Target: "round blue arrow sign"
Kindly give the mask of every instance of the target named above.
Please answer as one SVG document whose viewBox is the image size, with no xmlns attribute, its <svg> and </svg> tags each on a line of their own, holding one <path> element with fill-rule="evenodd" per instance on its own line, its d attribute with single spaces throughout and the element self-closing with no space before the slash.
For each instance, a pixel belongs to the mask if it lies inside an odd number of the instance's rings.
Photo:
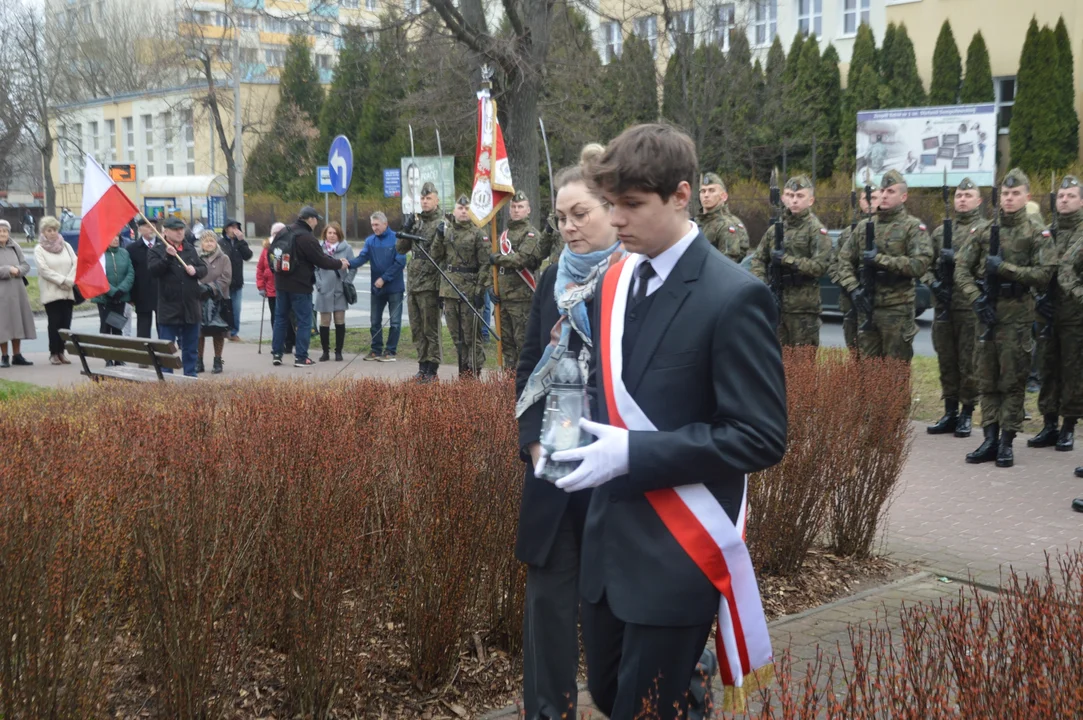
<svg viewBox="0 0 1083 720">
<path fill-rule="evenodd" d="M 343 196 L 349 188 L 352 176 L 352 165 L 353 161 L 352 150 L 349 140 L 344 135 L 339 135 L 333 141 L 330 147 L 328 157 L 328 165 L 330 172 L 330 178 L 333 191 L 339 196 Z"/>
</svg>

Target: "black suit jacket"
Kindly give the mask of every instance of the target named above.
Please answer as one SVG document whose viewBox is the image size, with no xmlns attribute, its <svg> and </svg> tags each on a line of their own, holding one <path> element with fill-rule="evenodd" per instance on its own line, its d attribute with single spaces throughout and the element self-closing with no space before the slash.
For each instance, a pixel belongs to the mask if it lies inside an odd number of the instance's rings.
<svg viewBox="0 0 1083 720">
<path fill-rule="evenodd" d="M 158 301 L 158 278 L 151 274 L 148 267 L 148 255 L 150 251 L 141 237 L 139 237 L 127 247 L 134 270 L 134 282 L 130 292 L 131 300 L 137 312 L 142 313 L 157 311 Z M 161 239 L 156 242 L 161 244 Z"/>
<path fill-rule="evenodd" d="M 719 593 L 668 531 L 644 495 L 647 491 L 703 482 L 735 522 L 742 497 L 743 475 L 775 465 L 785 453 L 787 425 L 784 373 L 776 330 L 778 319 L 775 301 L 766 285 L 721 254 L 700 234 L 688 247 L 654 297 L 633 350 L 625 359 L 624 381 L 629 392 L 658 430 L 629 432 L 629 473 L 594 489 L 584 530 L 580 585 L 584 599 L 598 603 L 604 594 L 614 614 L 624 622 L 660 626 L 687 626 L 709 623 L 718 610 Z M 592 326 L 595 347 L 600 341 L 599 302 Z M 601 421 L 609 423 L 605 402 L 598 402 Z"/>
<path fill-rule="evenodd" d="M 527 447 L 540 439 L 545 402 L 544 398 L 526 410 L 518 420 L 520 456 L 526 464 L 515 550 L 516 557 L 522 562 L 537 566 L 545 565 L 565 511 L 571 512 L 574 531 L 580 535 L 591 493 L 589 490 L 568 494 L 548 481 L 534 476 L 533 467 Z M 553 263 L 541 276 L 533 299 L 524 342 L 516 375 L 516 398 L 521 394 L 527 380 L 539 361 L 543 351 L 550 341 L 550 333 L 560 316 L 554 297 L 557 265 Z M 582 347 L 582 341 L 573 330 L 568 349 L 577 355 Z"/>
</svg>

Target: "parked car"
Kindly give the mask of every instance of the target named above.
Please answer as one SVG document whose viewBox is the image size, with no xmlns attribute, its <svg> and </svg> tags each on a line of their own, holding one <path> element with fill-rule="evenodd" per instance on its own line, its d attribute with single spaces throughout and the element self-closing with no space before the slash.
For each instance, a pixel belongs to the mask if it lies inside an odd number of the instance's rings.
<svg viewBox="0 0 1083 720">
<path fill-rule="evenodd" d="M 840 303 L 841 289 L 826 274 L 820 278 L 820 284 L 822 312 L 827 313 L 840 313 Z M 915 279 L 916 290 L 915 317 L 920 316 L 932 306 L 931 290 L 919 280 Z M 839 239 L 841 235 L 841 230 L 830 230 L 828 234 L 831 238 L 833 247 L 837 250 Z M 741 264 L 746 269 L 751 269 L 751 255 L 743 260 Z"/>
<path fill-rule="evenodd" d="M 68 215 L 61 219 L 61 225 L 60 232 L 66 242 L 68 242 L 76 253 L 78 252 L 78 246 L 81 222 L 81 218 Z"/>
</svg>

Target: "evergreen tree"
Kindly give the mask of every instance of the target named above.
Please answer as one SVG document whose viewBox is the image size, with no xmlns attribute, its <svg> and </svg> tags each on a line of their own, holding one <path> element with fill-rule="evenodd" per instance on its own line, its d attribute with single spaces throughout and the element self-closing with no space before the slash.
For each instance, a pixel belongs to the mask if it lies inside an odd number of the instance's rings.
<svg viewBox="0 0 1083 720">
<path fill-rule="evenodd" d="M 940 31 L 935 48 L 933 58 L 933 69 L 928 102 L 932 105 L 952 105 L 957 104 L 962 75 L 961 57 L 959 53 L 949 21 L 945 20 Z"/>
<path fill-rule="evenodd" d="M 694 49 L 690 38 L 683 34 L 678 40 L 675 47 L 668 60 L 663 80 L 663 89 L 662 118 L 675 125 L 688 131 L 691 125 L 690 112 L 691 75 L 693 64 L 692 56 Z"/>
<path fill-rule="evenodd" d="M 319 75 L 313 62 L 308 37 L 299 33 L 291 36 L 286 52 L 280 82 L 280 103 L 289 103 L 298 108 L 307 116 L 313 125 L 317 126 L 324 98 L 323 88 L 319 81 Z"/>
<path fill-rule="evenodd" d="M 318 124 L 320 135 L 317 147 L 317 154 L 326 155 L 332 141 L 337 135 L 346 135 L 352 141 L 359 125 L 369 87 L 372 68 L 372 54 L 361 28 L 355 25 L 343 25 L 342 44 L 330 91 L 321 111 Z"/>
<path fill-rule="evenodd" d="M 798 168 L 813 174 L 819 170 L 811 168 L 811 149 L 814 138 L 818 147 L 818 166 L 823 156 L 824 144 L 830 132 L 828 116 L 830 110 L 823 92 L 821 59 L 818 42 L 813 39 L 804 44 L 799 55 L 790 57 L 787 64 L 793 69 L 793 81 L 786 94 L 786 115 L 789 121 L 789 127 L 795 148 L 789 154 L 788 168 L 791 174 Z"/>
<path fill-rule="evenodd" d="M 610 114 L 606 137 L 613 138 L 630 125 L 657 121 L 659 114 L 657 92 L 657 81 L 653 56 L 648 41 L 631 34 L 624 41 L 621 57 L 607 66 L 606 71 L 607 96 L 610 100 L 609 107 L 614 111 Z"/>
<path fill-rule="evenodd" d="M 986 102 L 993 102 L 995 97 L 989 54 L 981 32 L 977 31 L 973 37 L 967 51 L 966 70 L 960 93 L 960 102 L 966 104 Z"/>
<path fill-rule="evenodd" d="M 839 67 L 840 59 L 837 51 L 831 43 L 825 50 L 821 59 L 818 83 L 818 93 L 822 98 L 823 112 L 826 119 L 827 135 L 818 153 L 819 163 L 817 170 L 821 177 L 829 177 L 833 174 L 835 166 L 835 156 L 840 145 L 839 136 L 842 114 L 842 101 L 841 78 Z"/>
<path fill-rule="evenodd" d="M 746 176 L 756 174 L 756 152 L 753 140 L 755 129 L 758 124 L 762 91 L 762 70 L 758 61 L 753 66 L 747 33 L 735 32 L 731 36 L 729 53 L 725 61 L 728 90 L 712 115 L 708 144 L 716 149 L 717 159 L 714 168 L 725 174 L 740 174 Z"/>
<path fill-rule="evenodd" d="M 780 38 L 776 35 L 768 52 L 764 73 L 763 90 L 760 100 L 760 119 L 753 140 L 753 145 L 765 148 L 768 155 L 768 166 L 781 165 L 783 146 L 788 145 L 791 138 L 787 136 L 790 124 L 787 117 L 785 100 L 787 86 L 785 80 L 787 66 L 796 62 L 797 58 L 787 59 Z"/>
<path fill-rule="evenodd" d="M 1060 111 L 1067 126 L 1064 139 L 1065 143 L 1065 153 L 1071 156 L 1078 155 L 1079 151 L 1079 119 L 1075 104 L 1074 86 L 1074 59 L 1070 40 L 1063 16 L 1061 16 L 1054 30 L 1058 52 L 1058 87 L 1060 98 Z"/>
<path fill-rule="evenodd" d="M 1017 78 L 1018 88 L 1010 125 L 1011 162 L 1031 173 L 1066 167 L 1076 156 L 1065 152 L 1064 139 L 1068 124 L 1058 111 L 1058 55 L 1057 40 L 1053 30 L 1047 27 L 1038 30 L 1037 21 L 1032 19 L 1023 47 Z"/>
<path fill-rule="evenodd" d="M 796 79 L 797 71 L 797 64 L 806 43 L 806 36 L 799 32 L 795 34 L 789 50 L 784 57 L 789 61 L 784 66 L 781 75 L 782 81 L 785 86 L 791 86 Z M 808 38 L 809 41 L 815 42 L 815 38 Z M 781 49 L 781 42 L 779 46 Z"/>
<path fill-rule="evenodd" d="M 893 31 L 890 49 L 887 44 L 887 35 L 885 35 L 885 45 L 882 57 L 882 74 L 884 83 L 881 89 L 880 107 L 889 108 L 897 108 L 921 106 L 925 104 L 925 92 L 917 69 L 915 52 L 905 25 L 900 25 Z"/>
<path fill-rule="evenodd" d="M 896 59 L 894 50 L 897 27 L 892 21 L 886 28 L 880 51 L 878 57 L 878 65 L 876 69 L 880 72 L 883 84 L 888 84 L 894 72 Z"/>
<path fill-rule="evenodd" d="M 842 112 L 839 128 L 839 152 L 835 163 L 843 172 L 851 173 L 855 170 L 856 152 L 857 112 L 879 108 L 879 94 L 880 80 L 879 71 L 880 59 L 883 53 L 877 51 L 874 35 L 868 25 L 863 24 L 859 26 L 854 43 L 847 81 L 847 88 L 843 97 Z"/>
</svg>

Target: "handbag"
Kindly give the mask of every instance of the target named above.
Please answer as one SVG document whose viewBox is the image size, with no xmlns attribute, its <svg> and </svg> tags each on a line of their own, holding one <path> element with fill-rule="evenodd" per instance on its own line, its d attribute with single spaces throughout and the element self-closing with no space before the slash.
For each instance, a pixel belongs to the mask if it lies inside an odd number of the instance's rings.
<svg viewBox="0 0 1083 720">
<path fill-rule="evenodd" d="M 358 298 L 356 287 L 351 283 L 345 280 L 342 280 L 344 298 L 347 305 L 352 305 L 356 303 Z M 338 269 L 335 274 L 341 279 Z"/>
<path fill-rule="evenodd" d="M 105 306 L 107 313 L 104 320 L 105 324 L 118 330 L 122 330 L 126 325 L 128 320 L 124 314 L 124 303 L 107 302 Z"/>
</svg>

